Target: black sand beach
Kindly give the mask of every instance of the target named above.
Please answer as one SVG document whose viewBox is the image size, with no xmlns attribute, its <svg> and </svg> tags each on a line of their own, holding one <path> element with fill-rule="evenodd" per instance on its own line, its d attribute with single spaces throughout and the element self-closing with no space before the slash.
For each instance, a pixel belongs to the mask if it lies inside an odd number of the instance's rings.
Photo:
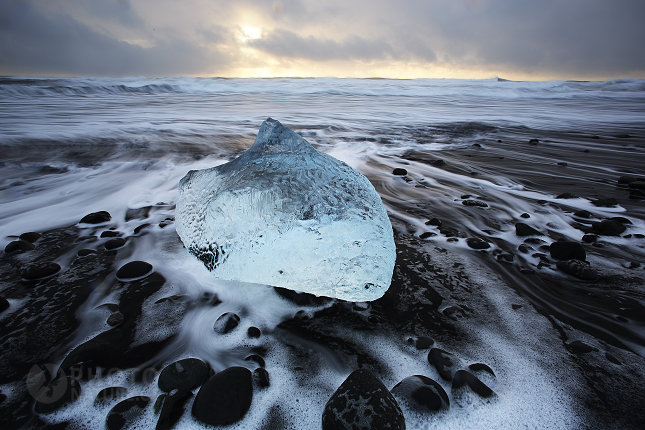
<svg viewBox="0 0 645 430">
<path fill-rule="evenodd" d="M 600 130 L 567 131 L 461 122 L 448 125 L 374 130 L 371 134 L 345 128 L 333 138 L 318 134 L 316 126 L 290 125 L 320 150 L 343 159 L 368 177 L 385 203 L 393 226 L 397 258 L 390 289 L 382 298 L 368 303 L 355 303 L 298 293 L 279 288 L 238 283 L 204 284 L 208 274 L 185 250 L 174 229 L 175 202 L 163 201 L 137 206 L 125 197 L 120 205 L 110 196 L 102 214 L 74 201 L 73 222 L 45 230 L 36 222 L 6 238 L 0 260 L 0 427 L 7 429 L 122 427 L 197 428 L 202 421 L 242 428 L 312 428 L 333 425 L 335 417 L 351 412 L 351 404 L 338 405 L 338 389 L 351 373 L 353 379 L 342 386 L 351 394 L 396 403 L 376 413 L 397 429 L 402 418 L 408 428 L 642 428 L 645 423 L 645 306 L 645 130 L 633 124 Z M 4 181 L 4 193 L 23 187 L 26 193 L 80 171 L 84 178 L 106 167 L 106 161 L 133 159 L 151 164 L 138 170 L 148 177 L 164 171 L 161 161 L 145 160 L 146 148 L 125 147 L 114 153 L 46 151 L 39 161 L 37 141 L 30 150 L 8 151 L 1 164 L 6 179 L 21 169 L 22 183 Z M 162 188 L 184 173 L 190 164 L 228 161 L 250 145 L 253 135 L 219 136 L 211 157 L 198 145 L 179 145 L 160 153 L 182 160 Z M 195 380 L 185 387 L 170 375 L 172 369 Z M 417 142 L 399 151 L 397 141 Z M 20 204 L 21 199 L 7 197 L 4 205 Z M 379 392 L 380 382 L 393 396 Z"/>
</svg>

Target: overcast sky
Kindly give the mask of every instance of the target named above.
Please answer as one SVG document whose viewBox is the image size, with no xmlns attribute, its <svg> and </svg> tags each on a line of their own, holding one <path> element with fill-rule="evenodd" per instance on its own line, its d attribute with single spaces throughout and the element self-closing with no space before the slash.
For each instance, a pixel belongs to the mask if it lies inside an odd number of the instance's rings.
<svg viewBox="0 0 645 430">
<path fill-rule="evenodd" d="M 415 78 L 419 77 L 541 79 L 607 79 L 623 77 L 645 78 L 645 0 L 249 0 L 0 0 L 0 75 L 79 76 L 314 76 Z"/>
</svg>

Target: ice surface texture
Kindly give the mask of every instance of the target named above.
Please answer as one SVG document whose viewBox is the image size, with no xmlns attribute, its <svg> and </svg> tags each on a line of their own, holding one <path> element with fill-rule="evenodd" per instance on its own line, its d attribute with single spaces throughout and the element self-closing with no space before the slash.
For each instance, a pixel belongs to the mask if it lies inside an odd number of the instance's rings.
<svg viewBox="0 0 645 430">
<path fill-rule="evenodd" d="M 233 161 L 213 168 L 190 172 L 180 181 L 176 215 L 176 229 L 187 249 L 204 263 L 217 278 L 278 286 L 294 290 L 351 301 L 371 301 L 383 296 L 390 284 L 396 255 L 391 223 L 380 197 L 366 177 L 339 160 L 318 151 L 300 136 L 269 117 L 262 125 L 253 146 Z"/>
</svg>

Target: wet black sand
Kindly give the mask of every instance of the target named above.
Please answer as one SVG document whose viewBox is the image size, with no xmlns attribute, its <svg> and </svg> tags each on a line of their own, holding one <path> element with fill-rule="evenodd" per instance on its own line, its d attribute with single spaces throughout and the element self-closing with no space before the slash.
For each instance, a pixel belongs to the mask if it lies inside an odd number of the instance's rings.
<svg viewBox="0 0 645 430">
<path fill-rule="evenodd" d="M 456 139 L 468 139 L 472 146 L 436 151 L 415 150 L 370 160 L 368 176 L 390 209 L 397 248 L 397 259 L 391 287 L 384 297 L 369 304 L 353 304 L 276 291 L 302 309 L 262 336 L 257 347 L 231 351 L 232 355 L 260 357 L 247 360 L 249 370 L 264 368 L 263 361 L 278 344 L 290 351 L 288 367 L 295 379 L 304 381 L 331 364 L 342 371 L 366 368 L 386 382 L 393 375 L 387 352 L 367 347 L 359 338 L 374 332 L 396 340 L 402 350 L 418 355 L 432 375 L 442 374 L 435 360 L 454 354 L 447 378 L 434 377 L 450 387 L 451 408 L 468 407 L 469 402 L 460 403 L 462 387 L 454 380 L 456 370 L 468 370 L 495 391 L 520 370 L 504 365 L 509 362 L 492 340 L 480 333 L 490 332 L 554 373 L 550 375 L 575 403 L 581 428 L 642 428 L 645 424 L 644 291 L 645 240 L 641 226 L 645 219 L 645 199 L 628 184 L 618 184 L 621 176 L 645 177 L 645 132 L 629 129 L 629 137 L 618 137 L 620 130 L 602 135 L 582 133 L 555 133 L 518 129 L 490 129 L 471 134 L 456 131 Z M 0 255 L 0 297 L 20 301 L 20 310 L 4 315 L 0 329 L 0 384 L 13 387 L 6 398 L 0 393 L 0 427 L 5 428 L 44 428 L 48 417 L 34 412 L 35 399 L 27 390 L 26 376 L 35 363 L 56 363 L 83 386 L 102 369 L 161 368 L 181 355 L 181 349 L 169 349 L 179 330 L 181 316 L 195 308 L 218 306 L 217 297 L 171 296 L 151 304 L 146 300 L 162 288 L 166 280 L 155 271 L 135 281 L 118 280 L 116 272 L 152 228 L 161 229 L 169 241 L 178 242 L 173 226 L 174 207 L 162 204 L 136 214 L 144 228 L 121 233 L 126 245 L 111 249 L 109 231 L 117 219 L 94 227 L 86 224 L 45 231 L 31 228 L 42 235 L 32 241 L 35 249 L 21 242 Z M 579 210 L 566 199 L 554 199 L 565 192 L 590 200 L 613 199 L 605 205 L 626 209 L 611 216 L 628 218 L 619 237 L 608 235 L 597 226 L 603 217 L 595 213 L 589 218 L 570 215 Z M 118 291 L 119 302 L 105 309 L 105 319 L 119 311 L 124 318 L 121 323 L 78 345 L 87 305 Z M 512 180 L 529 190 L 554 197 L 549 200 L 523 198 L 527 205 L 515 210 L 500 194 L 488 195 L 480 189 L 468 188 L 460 178 L 498 182 L 500 177 Z M 581 244 L 596 278 L 585 280 L 562 271 L 548 244 L 559 239 Z M 569 214 L 578 237 L 572 239 L 569 228 L 536 225 L 542 236 L 523 237 L 525 253 L 508 237 L 515 237 L 515 223 L 534 221 L 541 211 Z M 163 338 L 134 346 L 134 334 L 145 321 L 146 306 L 180 309 L 179 315 L 155 322 L 168 327 Z M 268 410 L 264 428 L 280 428 L 298 421 L 284 406 Z M 25 270 L 31 266 L 46 269 L 46 263 L 62 259 L 68 262 L 58 271 L 41 279 Z M 529 346 L 512 327 L 513 323 L 535 327 L 537 340 Z M 137 395 L 146 382 L 145 375 L 137 373 L 128 389 L 128 397 Z M 427 185 L 428 167 L 456 175 L 436 176 L 442 187 Z M 465 244 L 475 236 L 495 246 L 478 251 Z M 495 401 L 466 383 L 482 405 Z M 406 175 L 391 175 L 394 166 L 408 170 Z M 484 202 L 486 207 L 462 204 L 472 200 Z M 596 241 L 583 242 L 583 235 L 596 235 Z M 253 390 L 266 390 L 256 377 Z M 435 218 L 442 224 L 418 227 Z M 491 376 L 478 362 L 498 371 Z M 47 428 L 68 428 L 65 423 Z M 80 255 L 79 249 L 93 250 Z"/>
</svg>

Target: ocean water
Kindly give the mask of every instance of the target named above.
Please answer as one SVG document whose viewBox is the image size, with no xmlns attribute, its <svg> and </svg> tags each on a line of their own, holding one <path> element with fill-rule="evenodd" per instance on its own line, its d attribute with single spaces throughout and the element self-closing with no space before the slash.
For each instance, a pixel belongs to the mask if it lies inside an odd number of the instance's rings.
<svg viewBox="0 0 645 430">
<path fill-rule="evenodd" d="M 645 233 L 645 206 L 615 184 L 620 175 L 645 175 L 645 80 L 625 79 L 602 82 L 513 82 L 500 79 L 466 80 L 139 78 L 0 78 L 0 245 L 2 249 L 20 233 L 76 225 L 85 214 L 105 210 L 113 216 L 110 226 L 129 235 L 143 220 L 125 220 L 128 208 L 156 207 L 145 221 L 153 227 L 116 258 L 115 269 L 130 260 L 147 260 L 168 282 L 152 300 L 179 294 L 196 300 L 206 292 L 218 295 L 220 306 L 183 309 L 172 325 L 160 328 L 154 323 L 161 313 L 151 305 L 136 334 L 139 344 L 174 334 L 176 339 L 155 359 L 159 364 L 190 356 L 203 359 L 217 372 L 233 365 L 249 365 L 240 352 L 254 345 L 245 335 L 248 326 L 260 327 L 270 351 L 266 359 L 272 386 L 255 394 L 250 412 L 234 428 L 272 427 L 276 405 L 284 412 L 280 422 L 288 428 L 319 428 L 323 405 L 353 368 L 345 356 L 317 340 L 297 338 L 279 325 L 303 310 L 266 286 L 218 281 L 180 245 L 172 221 L 179 180 L 190 170 L 209 168 L 229 161 L 250 147 L 263 120 L 272 116 L 301 135 L 319 150 L 346 162 L 369 178 L 384 202 L 401 243 L 411 240 L 441 268 L 462 267 L 469 279 L 462 284 L 478 294 L 443 293 L 445 301 L 465 304 L 472 317 L 455 319 L 460 332 L 469 334 L 470 346 L 431 332 L 440 348 L 451 349 L 464 361 L 489 363 L 498 376 L 487 382 L 499 396 L 492 403 L 451 393 L 452 409 L 430 417 L 405 410 L 408 428 L 516 428 L 518 421 L 528 428 L 571 428 L 587 426 L 591 412 L 586 391 L 585 369 L 597 362 L 577 366 L 564 345 L 578 339 L 619 357 L 625 366 L 613 370 L 621 376 L 642 368 L 645 351 L 645 317 L 637 315 L 645 302 L 642 267 L 634 269 L 629 264 L 645 261 L 645 241 L 634 238 Z M 577 301 L 547 283 L 520 275 L 520 268 L 536 271 L 548 278 L 574 283 L 554 266 L 539 267 L 541 257 L 516 251 L 524 240 L 515 235 L 514 223 L 522 220 L 545 233 L 545 245 L 561 239 L 580 241 L 588 225 L 572 214 L 580 209 L 590 211 L 593 221 L 618 216 L 630 218 L 629 237 L 603 237 L 604 247 L 588 248 L 588 259 L 614 290 L 583 283 L 576 287 L 599 300 Z M 378 375 L 388 388 L 409 375 L 421 374 L 440 380 L 425 355 L 405 342 L 416 333 L 348 330 L 336 335 L 380 362 Z M 100 428 L 109 408 L 92 406 L 96 392 L 110 385 L 130 385 L 132 393 L 157 397 L 157 385 L 137 386 L 126 372 L 86 383 L 80 400 L 43 419 L 47 422 L 71 421 L 73 428 Z M 116 294 L 94 295 L 78 314 L 83 323 L 67 347 L 57 352 L 60 364 L 69 350 L 108 328 L 96 306 L 119 301 Z M 213 322 L 226 311 L 243 315 L 238 331 L 222 336 L 213 333 Z M 312 370 L 304 375 L 292 353 L 293 342 L 313 353 Z M 492 244 L 486 253 L 476 252 L 465 243 L 468 237 L 483 237 Z M 617 197 L 619 205 L 599 208 L 592 201 L 602 197 Z M 426 222 L 434 216 L 457 233 L 449 234 Z M 177 428 L 201 428 L 186 412 Z M 139 428 L 148 428 L 157 418 L 148 407 Z M 0 319 L 17 315 L 21 301 L 16 298 Z M 332 305 L 327 303 L 304 309 L 308 318 Z M 574 192 L 580 199 L 557 199 L 562 192 Z M 495 257 L 507 254 L 515 256 L 508 266 Z M 487 207 L 465 206 L 467 200 L 484 201 Z M 64 268 L 71 264 L 70 256 L 55 260 Z M 392 175 L 393 168 L 406 168 L 406 176 Z M 524 306 L 519 313 L 510 308 L 510 302 Z M 1 392 L 17 390 L 8 384 Z"/>
</svg>

